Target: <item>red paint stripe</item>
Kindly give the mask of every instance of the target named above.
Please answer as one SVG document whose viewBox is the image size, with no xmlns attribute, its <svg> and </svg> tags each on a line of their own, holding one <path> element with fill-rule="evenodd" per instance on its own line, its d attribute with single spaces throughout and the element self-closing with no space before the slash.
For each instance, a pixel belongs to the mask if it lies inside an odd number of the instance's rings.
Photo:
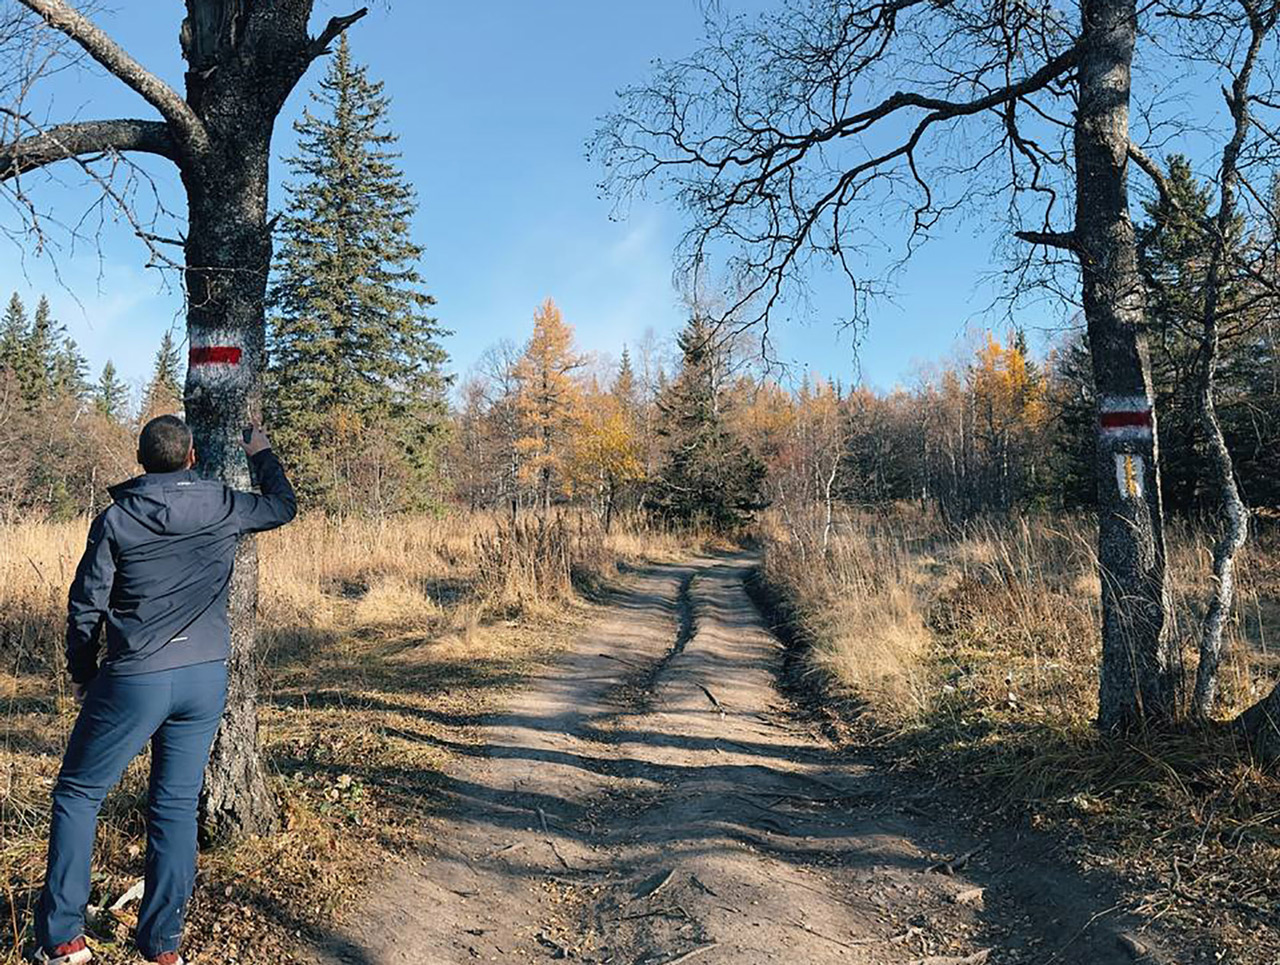
<svg viewBox="0 0 1280 965">
<path fill-rule="evenodd" d="M 232 346 L 205 346 L 201 347 L 191 347 L 189 354 L 189 364 L 194 365 L 214 363 L 230 364 L 234 365 L 239 364 L 242 354 L 241 348 Z"/>
<path fill-rule="evenodd" d="M 1152 427 L 1152 415 L 1150 410 L 1143 411 L 1104 412 L 1100 416 L 1101 428 Z"/>
</svg>

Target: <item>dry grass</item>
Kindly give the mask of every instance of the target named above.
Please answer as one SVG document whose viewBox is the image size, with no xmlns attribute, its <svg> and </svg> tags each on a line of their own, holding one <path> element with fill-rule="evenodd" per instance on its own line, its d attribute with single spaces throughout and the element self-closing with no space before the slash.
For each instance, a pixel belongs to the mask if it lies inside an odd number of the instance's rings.
<svg viewBox="0 0 1280 965">
<path fill-rule="evenodd" d="M 816 520 L 812 528 L 784 529 L 775 519 L 766 523 L 764 576 L 788 599 L 811 642 L 813 664 L 871 705 L 881 717 L 907 726 L 924 724 L 937 714 L 1012 713 L 1023 719 L 1089 721 L 1095 715 L 1100 610 L 1093 522 L 1082 518 L 1026 518 L 978 523 L 953 531 L 926 514 L 903 511 L 878 515 L 850 513 L 838 521 L 825 554 Z M 1235 613 L 1227 632 L 1221 713 L 1226 718 L 1261 696 L 1273 684 L 1275 667 L 1267 636 L 1272 617 L 1280 617 L 1280 549 L 1273 534 L 1265 534 L 1247 548 L 1240 561 Z M 1172 634 L 1186 677 L 1194 672 L 1195 644 L 1208 594 L 1210 545 L 1206 536 L 1184 525 L 1173 525 L 1169 533 Z"/>
<path fill-rule="evenodd" d="M 1253 765 L 1225 727 L 1145 734 L 1124 742 L 1101 739 L 1090 724 L 1097 710 L 1099 595 L 1092 520 L 1033 518 L 986 523 L 956 532 L 919 513 L 903 511 L 884 515 L 851 514 L 842 518 L 824 557 L 819 526 L 783 531 L 775 521 L 766 534 L 765 581 L 781 599 L 791 630 L 810 642 L 810 665 L 862 712 L 850 735 L 873 739 L 890 755 L 941 786 L 967 784 L 981 790 L 981 799 L 1012 809 L 1037 824 L 1076 830 L 1081 862 L 1115 868 L 1130 884 L 1134 905 L 1205 936 L 1226 961 L 1280 961 L 1280 919 L 1271 912 L 1280 894 L 1280 783 Z M 1245 551 L 1223 675 L 1222 720 L 1267 692 L 1277 677 L 1267 634 L 1280 610 L 1280 546 L 1274 533 L 1263 532 Z M 1192 527 L 1177 525 L 1168 533 L 1174 637 L 1189 680 L 1208 586 L 1209 541 Z"/>
<path fill-rule="evenodd" d="M 920 602 L 923 576 L 906 522 L 896 518 L 867 518 L 858 526 L 841 526 L 825 555 L 819 540 L 785 530 L 772 521 L 766 542 L 765 575 L 769 584 L 782 590 L 793 609 L 791 621 L 804 629 L 814 670 L 842 692 L 873 704 L 884 717 L 904 721 L 923 710 L 927 701 L 924 659 L 930 641 Z"/>
<path fill-rule="evenodd" d="M 471 727 L 507 690 L 560 646 L 589 610 L 578 590 L 598 588 L 621 563 L 679 555 L 678 534 L 648 533 L 624 520 L 606 537 L 590 519 L 531 520 L 514 529 L 498 516 L 456 516 L 368 521 L 306 518 L 261 540 L 262 739 L 285 809 L 286 827 L 278 836 L 204 854 L 188 935 L 202 962 L 289 962 L 298 932 L 323 940 L 335 917 L 357 900 L 359 888 L 394 855 L 410 852 L 420 841 L 423 818 L 439 805 L 451 756 L 472 751 Z M 0 965 L 17 965 L 20 947 L 29 941 L 30 912 L 43 871 L 49 793 L 75 712 L 59 668 L 66 589 L 83 544 L 85 523 L 26 523 L 0 528 L 0 690 L 6 713 L 0 752 L 0 871 L 6 886 L 0 906 Z M 94 904 L 109 903 L 142 875 L 146 759 L 137 760 L 104 805 L 95 863 Z M 127 911 L 116 920 L 100 919 L 96 950 L 107 965 L 135 960 L 123 939 L 130 921 Z"/>
</svg>

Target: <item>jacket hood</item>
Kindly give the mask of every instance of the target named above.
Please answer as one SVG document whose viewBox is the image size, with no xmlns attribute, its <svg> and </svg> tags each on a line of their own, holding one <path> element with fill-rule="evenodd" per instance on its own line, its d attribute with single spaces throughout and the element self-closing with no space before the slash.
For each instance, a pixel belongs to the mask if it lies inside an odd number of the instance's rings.
<svg viewBox="0 0 1280 965">
<path fill-rule="evenodd" d="M 170 473 L 144 474 L 110 488 L 109 492 L 118 507 L 149 530 L 158 534 L 179 535 L 198 531 L 224 519 L 233 510 L 225 487 L 208 485 L 192 470 Z"/>
</svg>

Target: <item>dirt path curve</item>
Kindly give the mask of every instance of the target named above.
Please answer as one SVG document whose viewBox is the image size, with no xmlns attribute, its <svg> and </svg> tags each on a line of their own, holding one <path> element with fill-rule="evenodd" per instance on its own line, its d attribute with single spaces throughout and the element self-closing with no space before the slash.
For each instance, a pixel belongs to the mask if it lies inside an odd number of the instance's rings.
<svg viewBox="0 0 1280 965">
<path fill-rule="evenodd" d="M 797 718 L 777 687 L 783 654 L 745 592 L 746 557 L 724 557 L 643 570 L 569 654 L 522 692 L 485 728 L 486 756 L 467 748 L 447 787 L 453 799 L 430 834 L 437 847 L 424 861 L 399 868 L 373 897 L 340 952 L 329 951 L 327 960 L 381 965 L 572 960 L 633 965 L 885 963 L 1128 963 L 1138 957 L 1118 939 L 1126 925 L 1095 883 L 1081 879 L 1021 843 L 990 842 L 955 875 L 929 868 L 978 846 L 939 814 L 904 799 L 900 786 L 867 765 L 838 754 Z M 1142 961 L 1174 961 L 1154 952 Z"/>
</svg>

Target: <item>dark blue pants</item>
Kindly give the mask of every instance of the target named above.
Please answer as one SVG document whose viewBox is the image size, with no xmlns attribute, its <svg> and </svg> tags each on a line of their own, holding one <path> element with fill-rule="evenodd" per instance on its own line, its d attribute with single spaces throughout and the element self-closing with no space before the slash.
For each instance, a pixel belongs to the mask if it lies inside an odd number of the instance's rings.
<svg viewBox="0 0 1280 965">
<path fill-rule="evenodd" d="M 150 741 L 151 751 L 145 890 L 139 911 L 137 944 L 147 958 L 179 948 L 186 904 L 194 886 L 197 846 L 197 804 L 210 747 L 225 704 L 227 676 L 225 662 L 211 662 L 161 671 L 123 676 L 100 675 L 92 684 L 74 727 L 54 790 L 47 873 L 37 912 L 37 940 L 49 949 L 84 933 L 84 915 L 90 892 L 90 864 L 98 814 L 105 795 L 119 780 L 126 766 Z"/>
</svg>

